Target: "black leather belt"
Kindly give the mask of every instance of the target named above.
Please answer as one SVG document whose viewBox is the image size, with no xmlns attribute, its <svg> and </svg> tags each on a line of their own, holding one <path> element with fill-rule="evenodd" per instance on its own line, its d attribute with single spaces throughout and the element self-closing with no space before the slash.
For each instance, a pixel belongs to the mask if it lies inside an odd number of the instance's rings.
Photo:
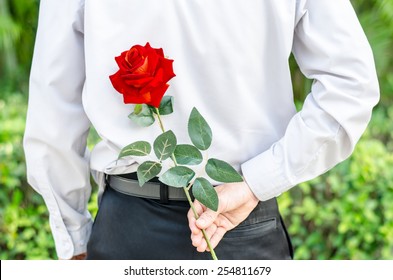
<svg viewBox="0 0 393 280">
<path fill-rule="evenodd" d="M 106 174 L 106 183 L 113 189 L 121 193 L 128 195 L 145 198 L 161 200 L 161 202 L 168 202 L 168 200 L 187 201 L 187 198 L 182 188 L 177 188 L 168 186 L 158 181 L 158 178 L 154 178 L 146 183 L 141 187 L 140 187 L 138 182 L 136 173 L 131 173 L 127 174 L 115 175 L 110 175 Z"/>
</svg>

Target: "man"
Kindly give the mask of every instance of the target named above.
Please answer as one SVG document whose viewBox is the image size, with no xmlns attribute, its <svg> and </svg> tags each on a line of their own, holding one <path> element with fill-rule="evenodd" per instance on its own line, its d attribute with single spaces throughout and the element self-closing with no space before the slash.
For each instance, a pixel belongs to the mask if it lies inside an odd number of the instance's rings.
<svg viewBox="0 0 393 280">
<path fill-rule="evenodd" d="M 220 259 L 291 259 L 291 247 L 279 214 L 275 197 L 299 183 L 318 176 L 349 156 L 370 119 L 372 110 L 379 98 L 378 84 L 371 50 L 349 1 L 310 0 L 266 1 L 203 0 L 179 1 L 143 0 L 93 1 L 73 0 L 62 2 L 41 0 L 39 25 L 32 68 L 28 116 L 24 143 L 30 184 L 43 196 L 50 213 L 50 222 L 59 258 L 68 259 L 88 253 L 88 259 L 201 259 L 210 258 L 200 229 L 205 229 Z M 181 197 L 170 196 L 149 198 L 147 193 L 135 197 L 135 172 L 141 160 L 137 157 L 116 161 L 119 151 L 127 144 L 142 139 L 151 142 L 160 132 L 138 127 L 126 119 L 133 105 L 123 105 L 122 98 L 112 87 L 108 77 L 117 69 L 113 58 L 133 45 L 148 42 L 155 48 L 163 48 L 166 56 L 174 60 L 175 78 L 171 80 L 168 94 L 175 96 L 175 116 L 165 118 L 166 125 L 175 131 L 180 143 L 187 143 L 186 124 L 189 112 L 194 105 L 209 122 L 215 137 L 208 155 L 226 160 L 242 173 L 246 182 L 216 186 L 221 205 L 216 213 L 194 202 L 200 217 L 196 220 Z M 288 62 L 291 51 L 305 75 L 315 81 L 300 113 L 295 111 Z M 86 206 L 90 193 L 89 175 L 91 171 L 99 185 L 100 209 L 91 234 L 92 222 Z M 102 138 L 90 155 L 86 147 L 86 139 L 91 123 Z M 152 181 L 149 188 L 166 188 Z M 119 186 L 125 184 L 126 194 L 117 191 Z"/>
</svg>

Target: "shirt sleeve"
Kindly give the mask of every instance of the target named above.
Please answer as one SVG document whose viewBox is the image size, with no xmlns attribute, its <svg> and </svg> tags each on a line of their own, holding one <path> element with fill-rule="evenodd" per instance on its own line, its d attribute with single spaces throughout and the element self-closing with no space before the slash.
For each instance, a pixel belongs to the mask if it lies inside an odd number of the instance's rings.
<svg viewBox="0 0 393 280">
<path fill-rule="evenodd" d="M 242 164 L 242 171 L 246 181 L 257 197 L 263 201 L 277 196 L 297 184 L 311 179 L 325 172 L 348 157 L 352 152 L 355 145 L 364 131 L 371 117 L 372 109 L 379 100 L 379 89 L 372 52 L 368 42 L 349 0 L 333 1 L 329 0 L 307 1 L 298 0 L 297 5 L 297 16 L 292 50 L 300 68 L 306 77 L 314 80 L 312 88 L 305 101 L 302 110 L 295 115 L 290 121 L 283 137 L 273 144 L 270 149 Z"/>
<path fill-rule="evenodd" d="M 86 145 L 86 141 L 90 125 L 82 104 L 82 92 L 85 80 L 83 18 L 84 1 L 78 0 L 57 1 L 47 0 L 41 0 L 39 22 L 30 78 L 28 109 L 24 139 L 24 147 L 26 159 L 28 181 L 35 190 L 42 195 L 50 214 L 50 224 L 59 258 L 68 259 L 75 255 L 86 252 L 86 244 L 90 234 L 92 222 L 91 216 L 87 209 L 87 202 L 90 196 L 91 188 L 90 184 L 89 155 Z"/>
</svg>

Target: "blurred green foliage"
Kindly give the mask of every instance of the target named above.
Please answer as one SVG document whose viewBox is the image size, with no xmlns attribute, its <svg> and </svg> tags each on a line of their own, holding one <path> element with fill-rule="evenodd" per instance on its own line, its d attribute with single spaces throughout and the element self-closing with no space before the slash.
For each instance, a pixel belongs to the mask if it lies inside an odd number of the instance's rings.
<svg viewBox="0 0 393 280">
<path fill-rule="evenodd" d="M 0 85 L 5 85 L 14 89 L 22 86 L 26 86 L 26 79 L 30 67 L 31 59 L 35 37 L 35 32 L 37 24 L 37 17 L 39 0 L 0 0 L 0 78 Z"/>
<path fill-rule="evenodd" d="M 393 112 L 393 0 L 352 0 L 353 4 L 374 51 L 382 95 L 381 101 L 375 110 L 372 120 L 365 134 L 359 142 L 352 156 L 329 172 L 311 181 L 303 183 L 280 196 L 279 201 L 282 213 L 293 241 L 296 259 L 393 259 Z M 41 196 L 34 192 L 27 184 L 22 143 L 26 110 L 28 76 L 37 21 L 38 0 L 0 0 L 0 259 L 47 259 L 56 258 L 53 241 L 48 223 L 48 213 Z M 291 58 L 294 91 L 297 102 L 300 106 L 311 86 L 311 81 L 305 79 L 297 67 L 295 61 Z M 88 205 L 94 216 L 96 209 L 96 191 Z M 93 129 L 89 139 L 89 148 L 99 139 Z"/>
<path fill-rule="evenodd" d="M 393 153 L 383 142 L 377 139 L 372 133 L 379 120 L 371 122 L 368 130 L 350 158 L 337 166 L 330 172 L 311 181 L 303 183 L 297 187 L 282 195 L 279 199 L 281 210 L 289 226 L 289 232 L 296 250 L 296 259 L 393 259 Z M 389 123 L 390 129 L 393 129 L 393 124 Z M 393 107 L 388 114 L 393 114 Z M 377 110 L 376 115 L 381 113 Z"/>
</svg>

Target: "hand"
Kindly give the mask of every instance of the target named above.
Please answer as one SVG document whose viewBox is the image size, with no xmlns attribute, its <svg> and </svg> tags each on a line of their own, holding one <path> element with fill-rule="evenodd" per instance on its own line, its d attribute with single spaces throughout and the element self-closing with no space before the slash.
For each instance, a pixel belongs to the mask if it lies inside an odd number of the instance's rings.
<svg viewBox="0 0 393 280">
<path fill-rule="evenodd" d="M 72 257 L 70 260 L 85 260 L 87 256 L 87 254 L 85 253 L 83 253 Z"/>
<path fill-rule="evenodd" d="M 85 253 L 83 253 L 72 257 L 71 260 L 85 260 L 87 256 L 87 254 Z"/>
<path fill-rule="evenodd" d="M 217 192 L 219 200 L 219 206 L 217 212 L 207 208 L 198 201 L 194 200 L 194 205 L 199 217 L 196 221 L 191 208 L 188 213 L 189 226 L 191 230 L 191 238 L 193 246 L 196 247 L 198 252 L 208 251 L 207 244 L 203 237 L 201 229 L 205 229 L 206 233 L 210 240 L 212 247 L 215 248 L 221 240 L 226 232 L 232 229 L 246 219 L 251 212 L 257 205 L 259 201 L 245 182 L 233 183 L 220 185 L 215 188 Z"/>
</svg>

